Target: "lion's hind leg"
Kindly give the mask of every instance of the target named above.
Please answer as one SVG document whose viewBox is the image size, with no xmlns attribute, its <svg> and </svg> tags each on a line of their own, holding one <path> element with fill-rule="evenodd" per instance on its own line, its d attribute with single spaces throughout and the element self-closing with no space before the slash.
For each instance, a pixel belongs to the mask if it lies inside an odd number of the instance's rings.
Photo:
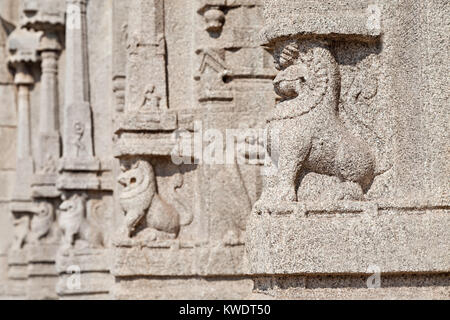
<svg viewBox="0 0 450 320">
<path fill-rule="evenodd" d="M 300 135 L 292 134 L 288 132 L 285 134 L 280 134 L 278 161 L 278 179 L 277 192 L 276 192 L 278 200 L 290 202 L 296 202 L 297 198 L 296 187 L 298 178 L 301 172 L 304 168 L 305 161 L 307 158 L 311 148 L 311 140 L 309 135 L 304 130 Z M 287 123 L 283 129 L 289 132 L 291 127 L 298 127 L 299 123 L 293 122 L 295 123 Z"/>
</svg>

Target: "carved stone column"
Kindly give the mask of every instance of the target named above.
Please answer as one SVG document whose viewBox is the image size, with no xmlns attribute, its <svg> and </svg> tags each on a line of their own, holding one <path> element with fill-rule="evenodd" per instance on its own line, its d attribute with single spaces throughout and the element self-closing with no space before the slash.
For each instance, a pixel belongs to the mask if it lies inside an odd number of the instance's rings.
<svg viewBox="0 0 450 320">
<path fill-rule="evenodd" d="M 59 189 L 66 190 L 92 190 L 100 189 L 100 182 L 96 175 L 100 168 L 100 161 L 95 158 L 93 141 L 92 112 L 90 104 L 89 87 L 89 72 L 87 42 L 86 10 L 87 0 L 66 0 L 67 19 L 66 26 L 66 59 L 65 82 L 65 96 L 63 134 L 63 155 L 60 166 L 62 172 L 58 184 Z"/>
<path fill-rule="evenodd" d="M 125 107 L 125 96 L 127 56 L 128 26 L 128 9 L 130 1 L 118 0 L 113 0 L 113 22 L 114 26 L 113 35 L 113 80 L 113 90 L 115 98 L 115 106 L 114 108 L 115 112 L 120 113 L 124 111 Z"/>
<path fill-rule="evenodd" d="M 31 142 L 30 90 L 34 84 L 34 78 L 32 74 L 32 66 L 38 62 L 37 48 L 38 44 L 39 34 L 21 29 L 16 29 L 10 36 L 8 40 L 8 47 L 10 54 L 9 63 L 15 72 L 14 79 L 17 89 L 17 108 L 18 112 L 16 181 L 11 204 L 11 211 L 13 216 L 14 234 L 14 240 L 8 256 L 10 287 L 9 295 L 23 298 L 27 296 L 27 284 L 28 273 L 27 266 L 27 252 L 25 246 L 27 243 L 30 230 L 30 221 L 35 211 L 35 208 L 32 202 L 31 185 L 31 179 L 34 173 Z"/>
<path fill-rule="evenodd" d="M 109 223 L 108 216 L 112 215 L 113 206 L 110 202 L 112 186 L 105 172 L 112 170 L 107 162 L 102 163 L 96 156 L 94 142 L 93 113 L 90 92 L 87 10 L 89 6 L 96 6 L 87 0 L 66 0 L 66 25 L 65 48 L 66 67 L 65 72 L 65 100 L 63 114 L 63 134 L 62 159 L 60 159 L 60 172 L 57 182 L 58 189 L 63 193 L 62 202 L 59 208 L 59 224 L 63 237 L 56 264 L 59 275 L 59 281 L 57 287 L 57 293 L 61 299 L 74 299 L 78 297 L 88 299 L 107 298 L 113 279 L 109 272 L 109 242 L 108 231 Z M 75 273 L 80 276 L 80 286 L 70 286 L 67 281 Z"/>
<path fill-rule="evenodd" d="M 126 106 L 117 130 L 116 156 L 121 160 L 122 171 L 118 176 L 118 196 L 121 207 L 118 230 L 114 245 L 112 272 L 116 278 L 113 294 L 117 299 L 144 298 L 200 298 L 203 292 L 214 292 L 214 297 L 242 297 L 249 293 L 253 282 L 244 276 L 247 272 L 244 255 L 244 238 L 246 221 L 253 203 L 257 199 L 260 161 L 251 163 L 238 157 L 235 151 L 226 164 L 205 159 L 215 151 L 218 157 L 225 154 L 226 129 L 235 129 L 228 147 L 233 150 L 257 145 L 258 137 L 252 141 L 250 136 L 245 137 L 246 130 L 261 127 L 265 107 L 260 104 L 262 96 L 274 98 L 270 85 L 275 73 L 267 52 L 259 46 L 254 35 L 261 25 L 259 1 L 197 1 L 192 6 L 170 1 L 130 1 L 129 11 L 126 86 Z M 219 25 L 226 11 L 232 11 L 226 24 L 218 26 L 211 20 L 218 13 Z M 232 283 L 229 289 L 215 291 L 223 282 Z M 205 26 L 205 19 L 211 22 L 215 26 Z M 210 283 L 204 278 L 215 278 Z M 213 6 L 213 14 L 207 12 Z"/>
<path fill-rule="evenodd" d="M 444 157 L 441 146 L 449 144 L 439 133 L 431 136 L 421 128 L 433 122 L 429 108 L 422 108 L 414 93 L 420 91 L 420 97 L 436 96 L 421 84 L 427 77 L 411 70 L 425 68 L 424 64 L 441 52 L 427 45 L 425 61 L 411 52 L 421 38 L 434 37 L 435 32 L 417 27 L 416 14 L 429 23 L 443 24 L 442 16 L 420 5 L 413 9 L 414 0 L 402 4 L 385 1 L 332 2 L 314 1 L 278 1 L 266 0 L 265 5 L 265 27 L 262 33 L 266 46 L 271 49 L 279 72 L 274 81 L 275 92 L 282 97 L 267 119 L 267 156 L 269 161 L 265 171 L 263 194 L 253 210 L 248 227 L 247 249 L 251 271 L 255 279 L 255 291 L 280 298 L 353 297 L 361 298 L 415 296 L 440 297 L 442 292 L 423 287 L 421 283 L 438 284 L 448 292 L 449 252 L 449 198 L 442 186 L 448 175 L 435 155 L 439 153 Z M 434 181 L 434 194 L 430 196 L 430 185 L 424 181 Z M 436 181 L 436 172 L 440 172 L 441 178 Z M 429 150 L 430 143 L 437 147 Z"/>
<path fill-rule="evenodd" d="M 40 112 L 39 131 L 40 153 L 38 158 L 37 171 L 34 184 L 34 191 L 35 197 L 58 197 L 59 193 L 56 188 L 57 163 L 61 154 L 61 147 L 59 129 L 59 104 L 58 81 L 58 58 L 61 47 L 57 32 L 54 32 L 46 30 L 41 40 L 40 49 L 42 62 L 41 67 L 42 72 L 41 81 Z"/>
<path fill-rule="evenodd" d="M 58 205 L 60 194 L 56 187 L 56 182 L 58 174 L 58 162 L 61 155 L 59 107 L 58 62 L 60 53 L 62 49 L 61 40 L 65 22 L 65 5 L 64 0 L 44 0 L 39 3 L 29 0 L 22 3 L 21 22 L 25 27 L 43 32 L 40 38 L 39 50 L 41 59 L 41 77 L 39 115 L 39 124 L 37 128 L 39 151 L 35 158 L 36 164 L 36 171 L 32 181 L 33 197 L 37 206 L 37 210 L 31 222 L 31 232 L 33 240 L 29 245 L 28 256 L 29 271 L 28 290 L 30 299 L 57 299 L 56 285 L 58 275 L 54 264 L 59 241 L 56 219 L 56 209 Z"/>
</svg>

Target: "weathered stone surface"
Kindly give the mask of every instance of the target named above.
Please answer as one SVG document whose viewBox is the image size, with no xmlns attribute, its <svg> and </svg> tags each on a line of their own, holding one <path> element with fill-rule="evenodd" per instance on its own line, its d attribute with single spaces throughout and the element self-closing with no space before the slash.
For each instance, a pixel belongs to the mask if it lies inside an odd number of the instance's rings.
<svg viewBox="0 0 450 320">
<path fill-rule="evenodd" d="M 450 269 L 448 252 L 449 201 L 448 186 L 441 186 L 443 176 L 448 176 L 448 171 L 440 162 L 443 158 L 448 159 L 448 139 L 433 130 L 417 130 L 419 121 L 425 127 L 437 125 L 435 118 L 443 108 L 448 110 L 448 90 L 443 90 L 433 102 L 425 102 L 426 98 L 437 95 L 422 84 L 428 81 L 428 76 L 422 73 L 404 80 L 402 75 L 413 73 L 416 67 L 427 69 L 440 51 L 433 43 L 425 44 L 423 38 L 434 38 L 434 32 L 420 28 L 421 24 L 442 25 L 444 20 L 439 9 L 448 12 L 450 8 L 439 1 L 427 5 L 415 4 L 412 10 L 408 1 L 397 3 L 381 1 L 373 3 L 340 1 L 333 3 L 314 1 L 301 4 L 288 1 L 269 1 L 265 2 L 265 27 L 263 34 L 265 44 L 271 48 L 279 72 L 274 81 L 275 90 L 282 98 L 267 120 L 269 165 L 266 169 L 262 196 L 255 206 L 247 230 L 247 247 L 250 271 L 254 274 L 280 276 L 280 283 L 273 292 L 268 276 L 256 284 L 262 293 L 276 292 L 277 297 L 312 297 L 316 294 L 325 296 L 342 285 L 324 284 L 329 290 L 307 290 L 308 277 L 294 276 L 299 274 L 311 276 L 326 274 L 336 278 L 343 274 L 349 275 L 368 274 L 375 269 L 379 276 L 410 273 L 411 287 L 403 291 L 387 289 L 378 293 L 379 297 L 407 296 L 414 291 L 414 274 L 439 273 L 448 275 Z M 449 285 L 443 281 L 441 289 L 424 290 L 421 294 L 429 298 L 446 296 Z M 363 290 L 356 289 L 348 292 L 347 298 L 372 296 Z M 429 69 L 440 75 L 445 67 L 438 63 Z M 444 132 L 449 132 L 447 122 L 439 124 Z M 405 95 L 415 85 L 421 89 Z M 298 283 L 298 289 L 288 289 Z M 407 48 L 415 48 L 413 55 Z M 412 27 L 418 31 L 409 33 Z"/>
<path fill-rule="evenodd" d="M 10 200 L 12 196 L 12 192 L 14 187 L 15 175 L 14 171 L 8 171 L 0 171 L 0 176 L 2 183 L 1 185 L 0 183 L 0 200 L 4 201 L 6 202 Z M 7 214 L 6 211 L 5 214 Z"/>
<path fill-rule="evenodd" d="M 449 209 L 434 209 L 413 210 L 409 209 L 368 212 L 355 212 L 345 208 L 340 212 L 328 205 L 329 212 L 318 211 L 305 214 L 292 212 L 285 210 L 252 217 L 249 235 L 248 248 L 251 252 L 249 258 L 252 262 L 252 273 L 261 274 L 324 274 L 365 273 L 370 266 L 376 265 L 385 273 L 449 272 L 450 268 L 448 250 L 450 234 L 448 217 Z"/>
<path fill-rule="evenodd" d="M 113 292 L 115 299 L 126 300 L 133 300 L 137 299 L 150 300 L 155 300 L 159 299 L 164 300 L 175 300 L 186 299 L 199 300 L 212 299 L 216 300 L 225 299 L 239 300 L 243 299 L 250 298 L 253 287 L 253 283 L 250 279 L 240 278 L 197 278 L 179 279 L 175 278 L 141 278 L 120 280 L 116 285 Z"/>
<path fill-rule="evenodd" d="M 9 127 L 17 125 L 17 112 L 15 106 L 15 97 L 13 87 L 9 85 L 0 85 L 0 95 L 2 98 L 2 111 L 0 114 L 0 125 Z M 8 141 L 12 141 L 9 138 Z M 11 157 L 12 160 L 15 157 Z"/>
<path fill-rule="evenodd" d="M 15 128 L 6 127 L 0 128 L 0 137 L 1 135 L 0 146 L 2 152 L 0 155 L 0 161 L 2 165 L 2 169 L 7 169 L 11 170 L 15 169 L 16 165 L 16 145 L 11 141 L 14 141 L 16 136 L 16 132 Z"/>
<path fill-rule="evenodd" d="M 0 297 L 38 299 L 372 299 L 449 299 L 450 249 L 449 141 L 448 22 L 449 1 L 322 0 L 0 0 L 0 280 Z"/>
</svg>

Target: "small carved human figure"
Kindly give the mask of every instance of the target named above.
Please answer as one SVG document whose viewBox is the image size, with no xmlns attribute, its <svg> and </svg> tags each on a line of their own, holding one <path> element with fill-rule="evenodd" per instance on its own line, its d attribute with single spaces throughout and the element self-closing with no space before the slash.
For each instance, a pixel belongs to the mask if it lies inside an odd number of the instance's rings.
<svg viewBox="0 0 450 320">
<path fill-rule="evenodd" d="M 154 85 L 150 85 L 146 88 L 141 106 L 141 110 L 144 111 L 148 111 L 155 112 L 159 111 L 160 107 L 160 102 L 161 98 L 155 94 L 155 87 Z"/>
<path fill-rule="evenodd" d="M 85 125 L 79 122 L 75 122 L 74 127 L 75 137 L 73 142 L 76 149 L 76 155 L 77 157 L 82 155 L 86 152 L 86 148 L 83 142 L 83 138 L 85 133 Z"/>
<path fill-rule="evenodd" d="M 59 208 L 60 212 L 59 219 L 59 225 L 63 233 L 63 248 L 67 249 L 75 246 L 76 242 L 78 242 L 84 247 L 102 247 L 104 243 L 103 235 L 99 227 L 92 221 L 88 221 L 86 214 L 86 195 L 73 194 L 72 196 L 68 198 L 64 196 L 63 201 Z"/>
<path fill-rule="evenodd" d="M 338 117 L 338 107 L 340 91 L 340 75 L 338 65 L 327 44 L 319 41 L 296 41 L 285 44 L 275 52 L 277 67 L 281 70 L 274 81 L 275 90 L 283 99 L 276 107 L 268 121 L 267 129 L 268 133 L 267 149 L 271 160 L 276 169 L 275 174 L 266 176 L 264 188 L 259 205 L 267 201 L 297 201 L 297 188 L 301 174 L 306 171 L 336 177 L 342 182 L 343 188 L 348 183 L 357 184 L 359 192 L 355 193 L 354 189 L 343 197 L 355 200 L 362 200 L 366 189 L 372 183 L 375 173 L 375 159 L 367 144 L 349 132 Z"/>
<path fill-rule="evenodd" d="M 138 232 L 137 228 L 141 227 L 147 240 L 155 240 L 172 239 L 177 237 L 181 226 L 187 225 L 191 223 L 193 216 L 188 212 L 181 214 L 171 205 L 164 201 L 157 192 L 156 180 L 153 167 L 146 161 L 142 160 L 138 160 L 133 163 L 129 169 L 122 167 L 122 174 L 118 177 L 118 181 L 123 187 L 120 197 L 120 204 L 126 215 L 125 219 L 126 221 L 124 229 L 122 233 L 126 238 L 131 238 Z"/>
</svg>

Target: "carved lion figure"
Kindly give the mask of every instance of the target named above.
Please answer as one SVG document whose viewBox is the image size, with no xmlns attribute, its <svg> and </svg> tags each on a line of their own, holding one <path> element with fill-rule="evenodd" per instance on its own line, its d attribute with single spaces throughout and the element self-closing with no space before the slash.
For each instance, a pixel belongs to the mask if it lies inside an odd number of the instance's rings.
<svg viewBox="0 0 450 320">
<path fill-rule="evenodd" d="M 121 206 L 126 216 L 125 218 L 126 222 L 124 233 L 129 238 L 136 234 L 138 225 L 145 230 L 148 240 L 159 240 L 176 238 L 179 232 L 180 227 L 191 223 L 192 219 L 192 215 L 188 213 L 182 215 L 171 205 L 164 201 L 157 192 L 156 180 L 153 167 L 146 161 L 138 160 L 133 163 L 129 169 L 122 167 L 122 173 L 118 178 L 118 182 L 124 187 L 119 197 Z"/>
<path fill-rule="evenodd" d="M 54 212 L 52 204 L 45 202 L 41 202 L 38 207 L 32 218 L 31 223 L 30 242 L 35 244 L 39 242 L 39 240 L 45 237 L 51 233 L 52 226 L 54 221 Z"/>
<path fill-rule="evenodd" d="M 23 215 L 19 216 L 14 216 L 13 218 L 14 234 L 14 239 L 12 245 L 12 249 L 15 250 L 20 250 L 25 244 L 29 230 L 30 224 L 30 220 L 28 215 Z"/>
<path fill-rule="evenodd" d="M 86 195 L 73 194 L 70 198 L 64 198 L 59 208 L 60 212 L 59 219 L 59 225 L 63 233 L 63 238 L 62 240 L 64 248 L 68 248 L 73 247 L 78 240 L 84 247 L 100 247 L 104 245 L 104 241 L 102 233 L 96 225 L 87 219 L 86 214 Z"/>
<path fill-rule="evenodd" d="M 341 181 L 343 189 L 349 182 L 358 186 L 356 194 L 354 188 L 344 195 L 345 199 L 361 200 L 364 196 L 364 192 L 372 183 L 375 173 L 375 158 L 367 144 L 349 132 L 338 117 L 338 107 L 340 91 L 340 75 L 338 65 L 327 44 L 319 41 L 304 41 L 285 44 L 274 54 L 280 71 L 274 81 L 275 90 L 283 99 L 275 108 L 268 122 L 268 134 L 267 149 L 271 160 L 278 170 L 275 174 L 266 176 L 264 189 L 261 200 L 266 202 L 270 198 L 276 201 L 297 201 L 297 187 L 302 173 L 311 172 L 336 177 Z"/>
</svg>

